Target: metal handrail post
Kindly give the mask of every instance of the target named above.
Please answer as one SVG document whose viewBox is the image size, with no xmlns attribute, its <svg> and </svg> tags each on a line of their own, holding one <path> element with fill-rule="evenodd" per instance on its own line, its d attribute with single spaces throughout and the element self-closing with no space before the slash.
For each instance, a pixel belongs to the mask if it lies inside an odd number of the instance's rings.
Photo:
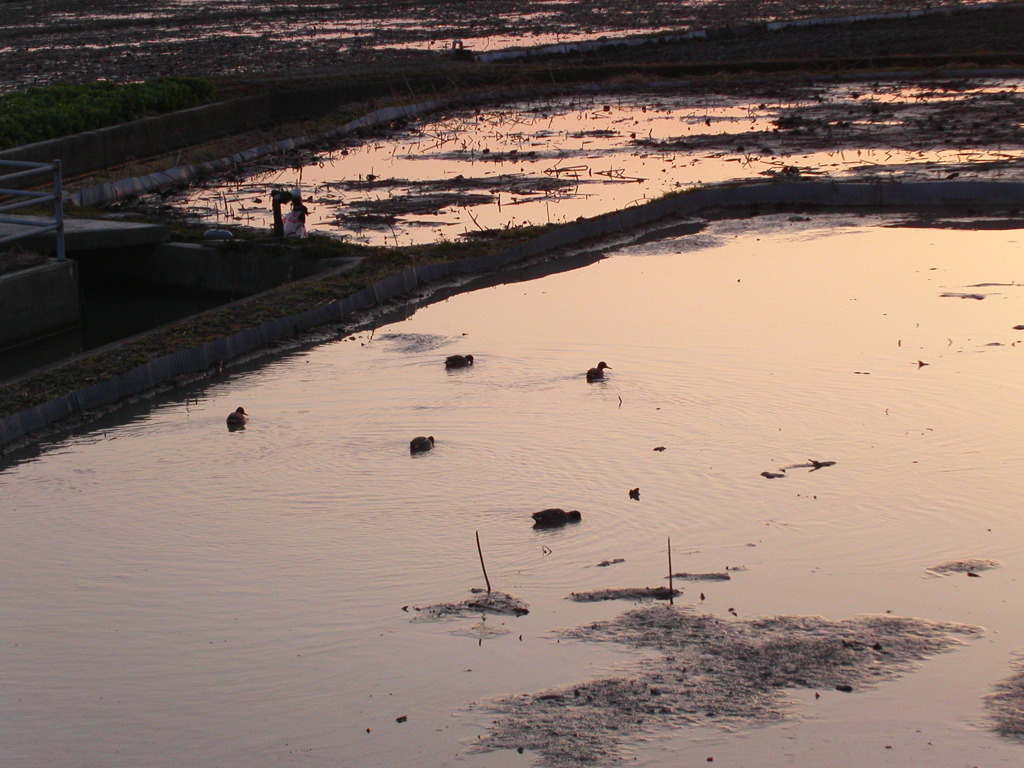
<svg viewBox="0 0 1024 768">
<path fill-rule="evenodd" d="M 54 209 L 56 229 L 55 230 L 57 258 L 60 261 L 65 260 L 65 244 L 64 233 L 63 202 L 61 164 L 61 159 L 54 159 L 53 164 Z"/>
</svg>

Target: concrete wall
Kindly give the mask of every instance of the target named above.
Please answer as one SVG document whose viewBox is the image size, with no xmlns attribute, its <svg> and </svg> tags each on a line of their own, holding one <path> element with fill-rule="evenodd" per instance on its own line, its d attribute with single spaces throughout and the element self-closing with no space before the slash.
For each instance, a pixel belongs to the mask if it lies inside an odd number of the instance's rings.
<svg viewBox="0 0 1024 768">
<path fill-rule="evenodd" d="M 321 115 L 348 101 L 370 98 L 375 94 L 367 87 L 347 83 L 343 86 L 328 86 L 276 91 L 206 105 L 165 115 L 146 118 L 120 125 L 0 151 L 0 159 L 36 162 L 49 162 L 60 158 L 64 177 L 69 177 L 113 167 L 135 159 L 159 156 L 183 147 L 194 146 L 215 138 L 280 123 L 297 121 Z"/>
<path fill-rule="evenodd" d="M 146 175 L 115 180 L 92 187 L 87 187 L 67 196 L 67 201 L 74 205 L 87 206 L 99 206 L 158 190 L 192 183 L 202 177 L 224 172 L 248 164 L 261 157 L 282 153 L 319 141 L 343 136 L 401 119 L 413 119 L 458 101 L 435 101 L 377 109 L 332 130 L 316 136 L 301 136 L 250 148 L 226 157 L 192 165 L 181 165 Z"/>
<path fill-rule="evenodd" d="M 119 271 L 136 274 L 146 284 L 193 292 L 211 293 L 237 297 L 255 294 L 285 283 L 304 278 L 325 270 L 355 264 L 359 258 L 316 260 L 301 259 L 289 253 L 269 253 L 259 250 L 224 249 L 212 244 L 168 243 L 156 247 L 150 254 L 127 260 Z"/>
<path fill-rule="evenodd" d="M 0 348 L 11 347 L 73 327 L 80 322 L 80 312 L 77 267 L 73 260 L 58 261 L 54 260 L 47 264 L 0 276 Z"/>
</svg>

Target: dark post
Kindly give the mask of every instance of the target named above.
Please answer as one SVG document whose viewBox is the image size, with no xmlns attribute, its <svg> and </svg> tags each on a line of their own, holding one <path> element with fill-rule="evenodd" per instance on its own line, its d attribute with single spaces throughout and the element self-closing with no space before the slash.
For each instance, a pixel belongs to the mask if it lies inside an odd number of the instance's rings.
<svg viewBox="0 0 1024 768">
<path fill-rule="evenodd" d="M 491 588 L 484 561 L 480 541 L 479 533 L 477 530 L 476 535 L 476 541 L 480 560 L 487 589 L 487 593 L 490 594 Z"/>
<path fill-rule="evenodd" d="M 669 577 L 669 599 L 670 605 L 674 605 L 673 573 L 672 572 L 671 547 L 671 540 L 668 536 L 667 545 Z"/>
</svg>

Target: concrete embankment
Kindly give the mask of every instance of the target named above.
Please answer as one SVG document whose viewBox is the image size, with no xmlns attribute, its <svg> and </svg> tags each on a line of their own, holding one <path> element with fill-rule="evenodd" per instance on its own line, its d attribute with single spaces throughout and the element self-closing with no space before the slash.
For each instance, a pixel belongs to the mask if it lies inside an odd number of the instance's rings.
<svg viewBox="0 0 1024 768">
<path fill-rule="evenodd" d="M 315 136 L 301 136 L 250 148 L 223 158 L 196 164 L 176 166 L 166 170 L 109 182 L 79 190 L 66 198 L 70 204 L 82 206 L 100 206 L 162 189 L 189 184 L 200 178 L 220 173 L 249 164 L 262 157 L 283 153 L 321 141 L 348 135 L 367 129 L 389 124 L 397 120 L 410 120 L 435 111 L 456 101 L 430 101 L 420 103 L 377 109 L 334 129 Z"/>
<path fill-rule="evenodd" d="M 56 139 L 0 151 L 0 159 L 47 163 L 60 158 L 64 177 L 72 177 L 116 167 L 133 160 L 164 155 L 175 150 L 199 145 L 211 140 L 269 126 L 296 122 L 321 116 L 346 103 L 380 98 L 380 85 L 350 83 L 277 89 L 256 95 L 237 98 Z"/>
<path fill-rule="evenodd" d="M 54 259 L 49 263 L 0 276 L 0 349 L 15 347 L 76 327 L 80 321 L 79 272 L 77 263 L 71 259 L 60 261 Z M 150 245 L 165 242 L 170 229 L 162 225 L 92 220 L 78 220 L 66 219 L 65 224 L 65 246 L 68 251 L 104 250 Z M 54 255 L 56 242 L 53 233 L 31 234 L 33 227 L 13 224 L 0 224 L 0 235 L 28 234 L 20 243 L 40 253 Z M 23 216 L 24 220 L 37 217 Z"/>
<path fill-rule="evenodd" d="M 0 349 L 14 347 L 76 327 L 79 321 L 79 304 L 78 277 L 75 262 L 69 260 L 61 261 L 53 260 L 49 263 L 0 276 Z"/>
<path fill-rule="evenodd" d="M 704 188 L 567 225 L 521 245 L 494 254 L 457 261 L 412 268 L 390 276 L 357 293 L 290 317 L 273 320 L 228 336 L 157 358 L 113 378 L 69 393 L 32 408 L 0 418 L 0 447 L 12 444 L 63 420 L 143 394 L 181 375 L 198 374 L 243 355 L 321 325 L 350 322 L 357 313 L 385 301 L 401 298 L 428 284 L 441 282 L 466 275 L 493 272 L 520 261 L 549 254 L 557 249 L 652 224 L 672 217 L 695 216 L 712 211 L 740 217 L 784 209 L 821 210 L 833 209 L 886 210 L 922 209 L 963 215 L 968 210 L 1017 210 L 1024 201 L 1024 184 L 1015 182 L 959 181 L 908 183 L 880 182 L 858 183 L 793 181 L 759 183 Z"/>
</svg>

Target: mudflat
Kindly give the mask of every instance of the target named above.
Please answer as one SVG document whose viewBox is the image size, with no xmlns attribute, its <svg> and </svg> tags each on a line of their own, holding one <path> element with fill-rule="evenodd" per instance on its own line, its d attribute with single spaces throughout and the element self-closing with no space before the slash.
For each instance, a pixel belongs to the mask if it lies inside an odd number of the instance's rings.
<svg viewBox="0 0 1024 768">
<path fill-rule="evenodd" d="M 657 0 L 640 4 L 619 0 L 599 4 L 501 0 L 468 4 L 459 0 L 408 1 L 384 4 L 359 1 L 213 3 L 203 2 L 84 0 L 71 7 L 57 0 L 5 4 L 0 40 L 0 91 L 11 91 L 58 81 L 83 82 L 101 79 L 123 82 L 173 74 L 228 79 L 261 79 L 317 72 L 328 74 L 374 62 L 420 62 L 443 55 L 456 38 L 474 50 L 659 31 L 732 30 L 731 35 L 686 46 L 684 50 L 643 51 L 644 60 L 668 59 L 701 62 L 853 57 L 1018 54 L 1024 47 L 1024 7 L 1014 3 L 985 3 L 983 12 L 965 12 L 977 4 L 959 3 L 950 14 L 932 12 L 920 18 L 788 30 L 783 34 L 755 35 L 750 26 L 772 21 L 928 10 L 934 5 L 924 0 L 716 0 L 696 5 Z"/>
</svg>

